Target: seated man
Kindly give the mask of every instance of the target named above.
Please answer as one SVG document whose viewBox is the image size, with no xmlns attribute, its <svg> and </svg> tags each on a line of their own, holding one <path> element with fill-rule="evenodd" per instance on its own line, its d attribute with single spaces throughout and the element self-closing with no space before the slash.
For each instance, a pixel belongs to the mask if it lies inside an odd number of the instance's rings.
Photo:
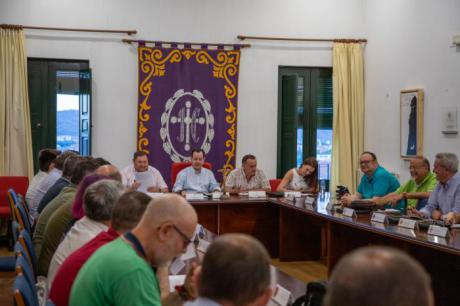
<svg viewBox="0 0 460 306">
<path fill-rule="evenodd" d="M 38 186 L 41 182 L 55 166 L 55 161 L 57 157 L 60 153 L 60 151 L 52 149 L 41 149 L 38 156 L 39 169 L 38 173 L 33 177 L 28 187 L 25 198 L 27 204 L 30 206 L 37 192 Z"/>
<path fill-rule="evenodd" d="M 98 249 L 89 259 L 81 269 L 76 278 L 71 290 L 70 301 L 70 306 L 91 305 L 112 305 L 116 306 L 127 305 L 169 305 L 169 299 L 177 299 L 178 293 L 168 294 L 164 298 L 160 297 L 160 285 L 163 289 L 168 280 L 167 273 L 159 273 L 174 258 L 184 253 L 194 237 L 197 224 L 197 215 L 193 207 L 183 198 L 177 195 L 169 194 L 151 201 L 138 225 L 131 231 Z M 187 277 L 185 286 L 190 286 L 190 277 Z"/>
<path fill-rule="evenodd" d="M 235 169 L 229 173 L 225 181 L 225 191 L 234 192 L 254 190 L 259 190 L 270 191 L 271 189 L 269 182 L 262 170 L 257 169 L 257 161 L 255 155 L 247 154 L 242 159 L 242 169 Z"/>
<path fill-rule="evenodd" d="M 384 306 L 388 305 L 397 306 L 435 306 L 430 277 L 421 265 L 406 254 L 396 249 L 375 246 L 361 248 L 353 251 L 342 258 L 334 269 L 328 286 L 324 302 L 324 306 Z"/>
<path fill-rule="evenodd" d="M 403 185 L 399 187 L 396 191 L 383 197 L 377 197 L 372 200 L 378 205 L 384 205 L 388 203 L 395 205 L 401 200 L 407 199 L 407 208 L 419 210 L 425 206 L 428 198 L 437 184 L 436 177 L 430 170 L 429 160 L 424 157 L 415 157 L 410 160 L 410 172 L 412 179 L 411 179 Z"/>
<path fill-rule="evenodd" d="M 220 191 L 220 187 L 215 178 L 213 172 L 203 167 L 204 161 L 205 160 L 204 151 L 201 149 L 193 149 L 192 152 L 192 165 L 182 170 L 178 173 L 176 181 L 173 188 L 173 192 L 181 192 L 183 193 L 188 192 L 209 193 L 215 191 Z"/>
<path fill-rule="evenodd" d="M 66 235 L 64 239 L 59 245 L 51 260 L 47 276 L 48 287 L 51 287 L 55 275 L 61 265 L 70 254 L 92 239 L 101 232 L 106 231 L 110 225 L 110 220 L 113 206 L 120 196 L 124 189 L 120 182 L 109 179 L 103 179 L 90 185 L 84 193 L 84 205 L 86 215 L 74 224 Z"/>
<path fill-rule="evenodd" d="M 59 269 L 55 277 L 50 290 L 49 297 L 56 306 L 68 306 L 71 287 L 80 269 L 96 250 L 134 228 L 138 223 L 151 199 L 148 195 L 137 191 L 131 191 L 122 195 L 115 204 L 112 211 L 111 222 L 111 226 L 106 232 L 102 232 L 93 239 L 71 254 L 63 263 Z"/>
<path fill-rule="evenodd" d="M 459 218 L 460 212 L 460 175 L 458 172 L 458 159 L 456 155 L 452 153 L 438 153 L 436 156 L 434 166 L 434 172 L 439 183 L 437 185 L 429 197 L 427 205 L 418 212 L 414 210 L 410 211 L 424 217 L 436 219 L 442 219 L 446 222 L 451 224 L 460 222 Z"/>
<path fill-rule="evenodd" d="M 209 247 L 204 257 L 201 272 L 198 276 L 198 298 L 193 301 L 185 303 L 185 306 L 199 306 L 203 305 L 214 306 L 222 305 L 231 306 L 244 306 L 248 305 L 261 306 L 267 305 L 271 297 L 272 293 L 270 286 L 270 260 L 267 252 L 260 242 L 249 236 L 242 234 L 226 234 L 217 238 Z"/>
<path fill-rule="evenodd" d="M 133 156 L 133 164 L 124 168 L 121 172 L 123 185 L 124 185 L 132 190 L 137 190 L 143 192 L 168 192 L 168 188 L 160 172 L 155 168 L 149 165 L 148 158 L 146 153 L 142 151 L 136 151 Z"/>
<path fill-rule="evenodd" d="M 352 201 L 359 199 L 372 199 L 376 197 L 381 197 L 389 193 L 396 191 L 400 185 L 397 179 L 385 169 L 379 165 L 375 154 L 371 152 L 363 152 L 360 158 L 360 167 L 363 174 L 361 181 L 358 187 L 358 191 L 355 195 L 346 194 L 341 199 L 342 203 L 347 206 L 351 204 Z M 404 210 L 404 204 L 401 200 L 396 207 L 398 209 L 402 211 Z M 383 207 L 388 208 L 392 207 L 392 204 L 388 204 Z"/>
</svg>

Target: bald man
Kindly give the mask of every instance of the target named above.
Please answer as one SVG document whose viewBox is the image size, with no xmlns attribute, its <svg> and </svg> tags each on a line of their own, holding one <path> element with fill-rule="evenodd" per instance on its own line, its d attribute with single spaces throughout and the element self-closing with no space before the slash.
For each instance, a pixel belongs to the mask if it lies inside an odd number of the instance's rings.
<svg viewBox="0 0 460 306">
<path fill-rule="evenodd" d="M 117 181 L 121 182 L 122 180 L 122 178 L 118 168 L 115 166 L 110 164 L 108 165 L 103 165 L 98 167 L 95 173 L 96 174 L 107 176 L 112 178 Z"/>
<path fill-rule="evenodd" d="M 192 241 L 197 223 L 197 215 L 193 207 L 184 199 L 177 195 L 170 194 L 160 198 L 152 200 L 139 224 L 131 231 L 96 251 L 79 272 L 71 291 L 70 305 L 170 305 L 169 300 L 177 299 L 178 294 L 161 294 L 160 288 L 166 288 L 167 276 L 166 270 L 171 260 L 185 252 L 187 247 Z"/>
<path fill-rule="evenodd" d="M 397 306 L 434 306 L 434 301 L 430 278 L 428 274 L 420 264 L 406 254 L 399 250 L 386 247 L 365 247 L 356 250 L 343 257 L 335 268 L 330 279 L 324 303 L 325 306 L 384 306 L 388 305 Z"/>
</svg>

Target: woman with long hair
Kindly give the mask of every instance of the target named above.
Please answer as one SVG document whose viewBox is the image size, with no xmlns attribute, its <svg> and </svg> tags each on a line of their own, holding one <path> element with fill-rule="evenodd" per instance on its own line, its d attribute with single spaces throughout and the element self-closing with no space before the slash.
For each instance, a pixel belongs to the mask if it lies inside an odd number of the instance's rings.
<svg viewBox="0 0 460 306">
<path fill-rule="evenodd" d="M 302 163 L 299 168 L 294 168 L 288 171 L 283 178 L 278 187 L 276 191 L 298 191 L 312 193 L 318 193 L 318 164 L 317 160 L 313 157 L 308 157 Z"/>
</svg>

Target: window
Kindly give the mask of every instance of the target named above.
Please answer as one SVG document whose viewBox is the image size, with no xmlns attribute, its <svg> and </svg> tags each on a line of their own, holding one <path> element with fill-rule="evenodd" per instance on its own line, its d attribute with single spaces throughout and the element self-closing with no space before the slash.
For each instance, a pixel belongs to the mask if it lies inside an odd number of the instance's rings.
<svg viewBox="0 0 460 306">
<path fill-rule="evenodd" d="M 328 188 L 330 177 L 330 169 L 332 146 L 332 68 L 315 68 L 279 67 L 278 132 L 277 177 L 281 177 L 290 169 L 299 166 L 306 157 L 315 155 L 319 163 L 318 170 L 320 184 Z"/>
</svg>

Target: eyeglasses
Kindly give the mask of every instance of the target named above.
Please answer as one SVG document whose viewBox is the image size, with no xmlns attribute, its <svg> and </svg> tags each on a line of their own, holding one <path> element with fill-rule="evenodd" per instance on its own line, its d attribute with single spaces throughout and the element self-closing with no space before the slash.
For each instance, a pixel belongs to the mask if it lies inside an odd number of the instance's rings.
<svg viewBox="0 0 460 306">
<path fill-rule="evenodd" d="M 187 235 L 186 235 L 174 224 L 172 225 L 176 232 L 180 235 L 183 240 L 185 244 L 186 245 L 188 246 L 190 244 L 194 242 L 194 241 L 188 238 Z"/>
</svg>

